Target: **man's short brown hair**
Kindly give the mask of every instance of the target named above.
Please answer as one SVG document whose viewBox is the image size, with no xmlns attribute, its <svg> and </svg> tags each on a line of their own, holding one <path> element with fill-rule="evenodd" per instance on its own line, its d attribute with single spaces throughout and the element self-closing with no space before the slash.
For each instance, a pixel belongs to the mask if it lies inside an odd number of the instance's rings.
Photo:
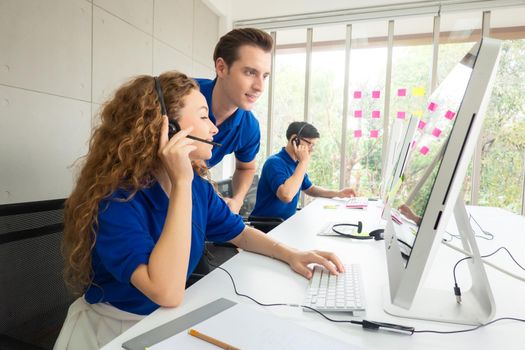
<svg viewBox="0 0 525 350">
<path fill-rule="evenodd" d="M 221 37 L 215 48 L 213 58 L 215 63 L 219 57 L 224 60 L 228 67 L 239 58 L 238 51 L 241 46 L 248 45 L 260 48 L 265 52 L 271 52 L 273 45 L 273 38 L 267 32 L 254 28 L 238 28 L 240 29 L 235 29 L 227 33 Z"/>
</svg>

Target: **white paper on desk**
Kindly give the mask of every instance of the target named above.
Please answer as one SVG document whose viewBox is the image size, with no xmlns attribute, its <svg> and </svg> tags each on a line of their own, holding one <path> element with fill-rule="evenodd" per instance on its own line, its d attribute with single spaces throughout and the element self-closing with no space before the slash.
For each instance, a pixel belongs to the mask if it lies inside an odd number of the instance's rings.
<svg viewBox="0 0 525 350">
<path fill-rule="evenodd" d="M 224 342 L 241 349 L 270 349 L 275 350 L 284 349 L 288 350 L 321 349 L 325 350 L 360 349 L 344 343 L 338 340 L 301 326 L 289 321 L 256 309 L 252 306 L 243 304 L 236 305 L 192 327 L 193 329 Z M 208 343 L 202 340 L 189 335 L 186 330 L 149 348 L 151 350 L 195 349 L 204 350 L 218 350 L 217 346 Z"/>
</svg>

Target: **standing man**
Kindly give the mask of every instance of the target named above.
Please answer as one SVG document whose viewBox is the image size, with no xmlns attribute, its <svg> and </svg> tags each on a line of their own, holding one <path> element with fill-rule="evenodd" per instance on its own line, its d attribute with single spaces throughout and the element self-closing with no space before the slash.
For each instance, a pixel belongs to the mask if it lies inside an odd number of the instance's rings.
<svg viewBox="0 0 525 350">
<path fill-rule="evenodd" d="M 312 197 L 352 197 L 356 195 L 355 191 L 349 187 L 338 191 L 332 191 L 312 184 L 306 171 L 315 145 L 320 136 L 318 130 L 311 124 L 304 122 L 292 122 L 286 131 L 287 145 L 278 153 L 273 155 L 267 159 L 263 167 L 257 190 L 256 204 L 250 216 L 265 217 L 278 217 L 286 220 L 296 212 L 299 195 L 301 190 Z"/>
<path fill-rule="evenodd" d="M 268 33 L 254 28 L 243 28 L 233 30 L 221 37 L 215 48 L 213 59 L 215 64 L 216 76 L 215 80 L 203 79 L 195 79 L 200 86 L 201 91 L 204 95 L 210 108 L 209 117 L 218 128 L 218 132 L 214 137 L 214 141 L 221 143 L 223 147 L 214 147 L 212 151 L 212 158 L 208 160 L 207 165 L 212 167 L 219 163 L 226 154 L 235 153 L 236 165 L 232 180 L 233 184 L 233 197 L 225 199 L 232 212 L 238 213 L 251 184 L 256 170 L 255 158 L 260 146 L 260 129 L 258 121 L 251 111 L 255 102 L 262 95 L 271 67 L 271 52 L 273 45 L 273 39 Z"/>
</svg>

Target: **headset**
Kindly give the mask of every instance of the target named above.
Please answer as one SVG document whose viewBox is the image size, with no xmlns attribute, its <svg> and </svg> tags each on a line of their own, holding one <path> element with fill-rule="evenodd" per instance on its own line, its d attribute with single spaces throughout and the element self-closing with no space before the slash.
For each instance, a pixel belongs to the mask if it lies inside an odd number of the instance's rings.
<svg viewBox="0 0 525 350">
<path fill-rule="evenodd" d="M 346 223 L 334 224 L 332 227 L 332 231 L 342 236 L 355 239 L 364 240 L 372 239 L 377 240 L 383 240 L 383 235 L 384 229 L 379 229 L 371 231 L 368 235 L 364 234 L 360 234 L 362 233 L 363 224 L 359 220 L 357 224 Z M 357 227 L 357 234 L 344 233 L 337 229 L 339 227 L 350 227 Z"/>
<path fill-rule="evenodd" d="M 301 141 L 301 133 L 303 130 L 308 124 L 306 122 L 299 130 L 296 135 L 292 140 L 293 143 L 297 146 L 299 146 Z"/>
<path fill-rule="evenodd" d="M 161 88 L 160 81 L 158 77 L 154 77 L 155 82 L 155 86 L 158 97 L 161 110 L 161 114 L 167 116 L 167 110 L 164 99 L 163 93 Z M 168 119 L 168 134 L 169 140 L 174 135 L 181 130 L 179 123 L 174 119 Z M 197 137 L 190 135 L 185 136 L 191 139 L 218 147 L 222 147 L 222 144 L 207 140 Z"/>
</svg>

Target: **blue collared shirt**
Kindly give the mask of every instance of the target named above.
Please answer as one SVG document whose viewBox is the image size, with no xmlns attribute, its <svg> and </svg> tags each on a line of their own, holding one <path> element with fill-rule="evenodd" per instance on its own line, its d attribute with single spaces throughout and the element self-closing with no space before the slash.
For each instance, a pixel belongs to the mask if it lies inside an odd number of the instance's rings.
<svg viewBox="0 0 525 350">
<path fill-rule="evenodd" d="M 99 206 L 98 227 L 95 246 L 92 252 L 93 281 L 84 298 L 90 303 L 107 302 L 122 310 L 137 314 L 147 315 L 159 307 L 130 283 L 131 275 L 140 264 L 148 264 L 150 255 L 162 232 L 170 200 L 159 184 L 155 182 L 151 187 L 138 191 L 130 201 L 124 201 L 130 193 L 121 189 L 113 193 L 110 198 L 102 201 Z M 192 185 L 192 224 L 190 256 L 188 264 L 188 277 L 190 276 L 203 254 L 205 241 L 226 242 L 236 237 L 245 228 L 241 217 L 232 213 L 224 202 L 215 192 L 211 184 L 195 173 Z"/>
<path fill-rule="evenodd" d="M 212 156 L 207 162 L 208 167 L 212 167 L 219 163 L 225 155 L 235 153 L 235 157 L 242 162 L 249 162 L 255 159 L 260 147 L 260 128 L 259 123 L 252 112 L 239 108 L 218 127 L 218 132 L 214 137 L 214 141 L 222 144 L 222 147 L 213 147 L 212 152 Z M 209 108 L 209 119 L 216 125 L 216 119 L 212 112 L 212 92 L 217 80 L 201 79 L 194 79 L 200 86 L 200 90 L 205 97 Z"/>
<path fill-rule="evenodd" d="M 297 205 L 299 198 L 300 190 L 307 190 L 313 185 L 306 173 L 305 173 L 301 187 L 290 203 L 283 203 L 277 196 L 277 190 L 286 180 L 292 176 L 297 166 L 298 162 L 294 161 L 283 147 L 280 152 L 269 157 L 266 161 L 263 167 L 257 189 L 256 203 L 251 215 L 255 216 L 278 217 L 286 219 L 293 215 L 296 211 Z"/>
</svg>

